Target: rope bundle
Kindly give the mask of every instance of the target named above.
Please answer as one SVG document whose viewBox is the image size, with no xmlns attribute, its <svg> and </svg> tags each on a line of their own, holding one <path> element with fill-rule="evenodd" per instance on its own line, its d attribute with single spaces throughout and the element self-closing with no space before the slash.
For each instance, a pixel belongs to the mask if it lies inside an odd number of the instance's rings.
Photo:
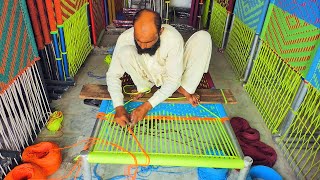
<svg viewBox="0 0 320 180">
<path fill-rule="evenodd" d="M 271 147 L 260 141 L 260 136 L 259 132 L 255 129 L 251 128 L 249 124 L 245 119 L 239 117 L 235 117 L 230 120 L 230 121 L 242 150 L 243 150 L 244 155 L 249 156 L 253 159 L 253 165 L 263 165 L 271 167 L 274 165 L 277 159 L 277 155 L 274 149 Z"/>
<path fill-rule="evenodd" d="M 47 124 L 47 129 L 50 131 L 58 131 L 61 127 L 62 125 L 61 124 L 63 120 L 63 115 L 61 111 L 55 111 L 55 112 L 51 114 L 49 120 Z"/>
<path fill-rule="evenodd" d="M 41 142 L 41 143 L 31 146 L 27 147 L 24 151 L 22 155 L 22 159 L 24 163 L 32 163 L 37 165 L 41 168 L 42 168 L 43 173 L 47 176 L 49 176 L 56 172 L 59 168 L 62 162 L 62 158 L 61 151 L 58 145 L 54 143 L 50 142 Z"/>
<path fill-rule="evenodd" d="M 30 163 L 25 163 L 27 164 L 22 164 L 18 166 L 11 170 L 5 178 L 5 180 L 26 180 L 24 179 L 33 180 L 46 179 L 47 176 L 44 174 L 42 169 L 38 166 L 34 164 Z"/>
</svg>

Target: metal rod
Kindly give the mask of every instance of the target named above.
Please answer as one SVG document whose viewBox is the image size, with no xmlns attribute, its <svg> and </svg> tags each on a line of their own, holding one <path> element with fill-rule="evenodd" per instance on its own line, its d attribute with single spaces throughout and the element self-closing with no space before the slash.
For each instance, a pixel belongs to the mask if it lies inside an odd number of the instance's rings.
<svg viewBox="0 0 320 180">
<path fill-rule="evenodd" d="M 101 120 L 98 118 L 97 117 L 95 124 L 94 123 L 94 127 L 93 129 L 90 137 L 92 138 L 96 138 L 98 135 L 102 124 L 102 120 Z M 89 146 L 89 150 L 90 152 L 93 151 L 94 147 L 93 144 L 90 144 Z"/>
<path fill-rule="evenodd" d="M 221 46 L 221 48 L 220 46 L 221 50 L 225 49 L 227 44 L 228 38 L 227 36 L 228 26 L 230 18 L 230 14 L 228 14 L 227 17 L 225 24 L 224 35 Z M 230 32 L 233 25 L 234 17 L 232 17 L 230 25 Z"/>
<path fill-rule="evenodd" d="M 259 40 L 259 35 L 256 34 L 254 38 L 253 45 L 252 43 L 251 51 L 249 57 L 247 66 L 244 76 L 243 82 L 247 82 L 249 76 L 251 72 L 253 63 L 253 59 L 255 56 L 255 55 L 257 48 Z"/>
<path fill-rule="evenodd" d="M 82 161 L 82 166 L 83 176 L 85 180 L 91 180 L 92 178 L 91 173 L 91 169 L 90 165 L 88 161 L 88 156 L 89 152 L 87 151 L 81 151 L 80 156 L 80 157 Z"/>
<path fill-rule="evenodd" d="M 163 0 L 160 0 L 160 15 L 162 19 L 163 17 Z"/>
<path fill-rule="evenodd" d="M 228 134 L 229 134 L 231 140 L 236 150 L 242 159 L 244 156 L 244 155 L 240 146 L 237 139 L 235 134 L 233 130 L 229 121 L 226 121 L 223 123 L 226 129 Z"/>
<path fill-rule="evenodd" d="M 238 177 L 238 180 L 245 180 L 248 174 L 250 169 L 253 162 L 253 159 L 251 157 L 247 156 L 244 157 L 244 162 L 245 166 L 244 168 L 240 170 Z"/>
<path fill-rule="evenodd" d="M 168 24 L 169 20 L 169 5 L 170 1 L 168 0 L 165 1 L 166 5 L 166 24 Z"/>
</svg>

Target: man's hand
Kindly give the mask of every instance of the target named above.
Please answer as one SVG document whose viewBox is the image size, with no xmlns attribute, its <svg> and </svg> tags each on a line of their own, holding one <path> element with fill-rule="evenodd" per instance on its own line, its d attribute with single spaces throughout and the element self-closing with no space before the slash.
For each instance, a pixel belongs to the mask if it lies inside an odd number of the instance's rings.
<svg viewBox="0 0 320 180">
<path fill-rule="evenodd" d="M 128 123 L 129 125 L 129 116 L 124 107 L 125 106 L 118 106 L 117 108 L 116 106 L 115 120 L 120 126 L 125 127 Z"/>
<path fill-rule="evenodd" d="M 134 110 L 131 114 L 131 127 L 133 126 L 140 121 L 143 120 L 146 115 L 147 115 L 148 111 L 152 109 L 152 106 L 148 101 L 146 102 Z"/>
<path fill-rule="evenodd" d="M 200 96 L 198 94 L 194 93 L 195 94 L 190 94 L 181 86 L 180 86 L 177 91 L 181 94 L 185 96 L 186 98 L 194 108 L 195 107 L 200 103 Z"/>
<path fill-rule="evenodd" d="M 197 94 L 188 94 L 190 95 L 186 96 L 187 99 L 193 107 L 199 106 L 198 105 L 200 102 L 200 96 Z"/>
<path fill-rule="evenodd" d="M 132 93 L 136 93 L 138 94 L 136 94 L 131 95 L 129 96 L 135 101 L 136 101 L 144 96 L 145 95 L 144 91 L 143 93 L 138 93 L 138 92 L 137 90 L 132 90 Z"/>
</svg>

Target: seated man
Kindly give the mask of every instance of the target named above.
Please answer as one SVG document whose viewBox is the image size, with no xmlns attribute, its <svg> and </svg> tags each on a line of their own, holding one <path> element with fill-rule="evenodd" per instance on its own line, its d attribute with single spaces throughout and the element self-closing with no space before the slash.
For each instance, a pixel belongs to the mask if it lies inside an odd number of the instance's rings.
<svg viewBox="0 0 320 180">
<path fill-rule="evenodd" d="M 118 38 L 110 66 L 106 76 L 108 88 L 116 112 L 115 119 L 120 126 L 133 125 L 144 118 L 151 109 L 171 96 L 176 90 L 185 96 L 188 101 L 195 107 L 199 102 L 199 97 L 194 93 L 202 78 L 202 77 L 208 70 L 211 57 L 212 45 L 210 34 L 205 31 L 198 31 L 192 35 L 185 45 L 181 34 L 173 27 L 169 25 L 161 25 L 161 18 L 159 14 L 153 11 L 144 9 L 140 11 L 135 15 L 133 23 L 134 27 L 125 31 Z M 129 117 L 123 105 L 123 97 L 120 77 L 121 78 L 125 72 L 130 75 L 139 93 L 135 98 L 139 98 L 143 96 L 144 92 L 150 90 L 154 85 L 161 88 L 156 91 L 151 98 L 133 111 Z"/>
</svg>

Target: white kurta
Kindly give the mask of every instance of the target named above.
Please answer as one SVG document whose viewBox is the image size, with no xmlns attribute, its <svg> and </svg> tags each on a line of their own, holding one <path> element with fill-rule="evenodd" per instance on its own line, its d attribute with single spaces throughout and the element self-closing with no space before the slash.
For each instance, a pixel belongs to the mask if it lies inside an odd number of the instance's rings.
<svg viewBox="0 0 320 180">
<path fill-rule="evenodd" d="M 208 71 L 211 55 L 212 46 L 210 34 L 205 31 L 199 31 L 192 35 L 185 46 L 181 34 L 173 27 L 169 25 L 162 25 L 164 29 L 160 37 L 160 46 L 155 55 L 150 57 L 148 54 L 138 55 L 134 41 L 133 28 L 129 29 L 120 35 L 117 42 L 109 69 L 107 73 L 107 80 L 108 90 L 112 99 L 114 107 L 123 105 L 123 97 L 120 77 L 121 78 L 126 71 L 130 75 L 139 92 L 145 92 L 154 86 L 154 85 L 162 87 L 148 100 L 153 107 L 170 97 L 181 85 L 188 93 L 193 94 L 201 80 L 203 73 Z"/>
</svg>

